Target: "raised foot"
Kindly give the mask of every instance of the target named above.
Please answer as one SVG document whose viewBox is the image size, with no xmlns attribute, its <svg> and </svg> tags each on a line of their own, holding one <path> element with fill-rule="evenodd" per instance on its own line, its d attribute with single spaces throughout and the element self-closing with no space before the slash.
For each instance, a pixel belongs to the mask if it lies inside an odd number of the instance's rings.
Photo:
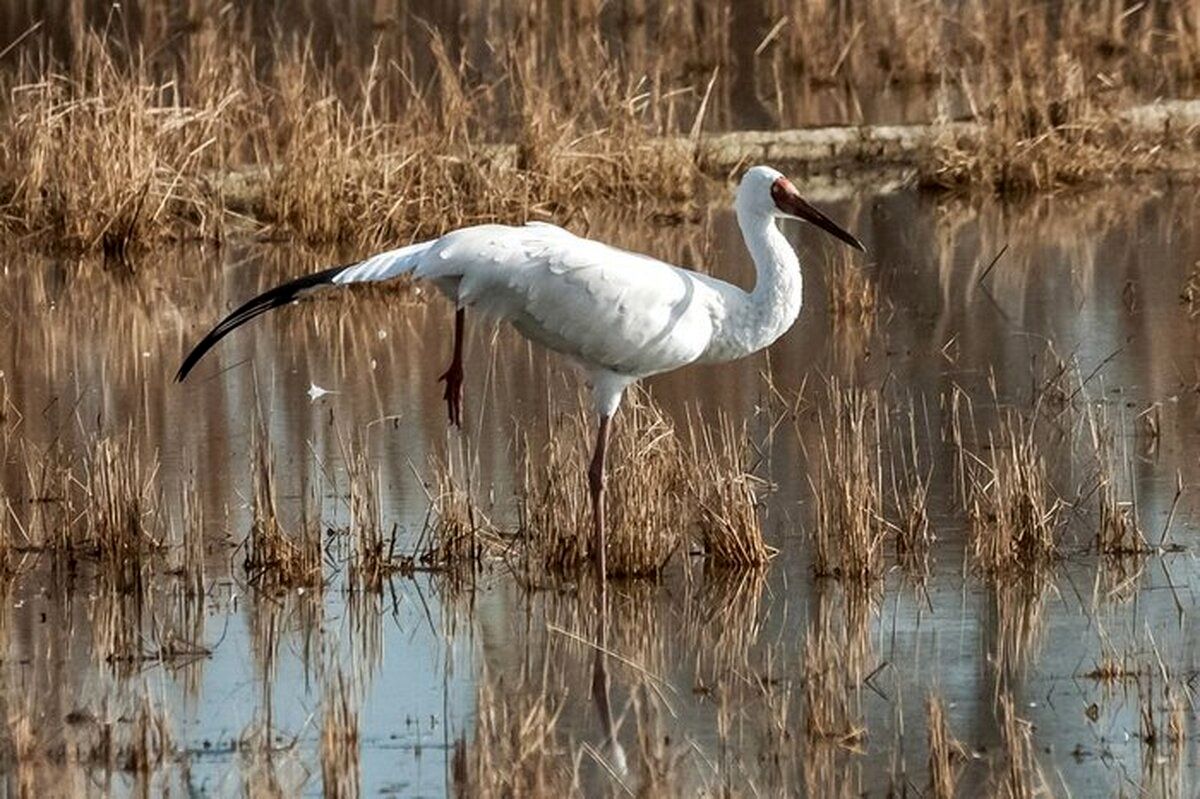
<svg viewBox="0 0 1200 799">
<path fill-rule="evenodd" d="M 464 372 L 461 363 L 455 362 L 438 378 L 439 382 L 445 382 L 443 397 L 447 404 L 448 419 L 451 425 L 462 428 L 462 415 Z"/>
</svg>

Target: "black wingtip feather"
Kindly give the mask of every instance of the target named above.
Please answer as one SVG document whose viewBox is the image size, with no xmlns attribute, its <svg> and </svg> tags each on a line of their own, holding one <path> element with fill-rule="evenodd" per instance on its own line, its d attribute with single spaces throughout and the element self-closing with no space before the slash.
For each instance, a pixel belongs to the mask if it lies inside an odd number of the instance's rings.
<svg viewBox="0 0 1200 799">
<path fill-rule="evenodd" d="M 305 292 L 332 283 L 336 275 L 351 265 L 343 265 L 301 277 L 277 286 L 251 299 L 229 314 L 218 324 L 188 353 L 175 376 L 175 382 L 183 382 L 205 354 L 223 338 L 235 329 L 268 311 L 293 302 Z"/>
</svg>

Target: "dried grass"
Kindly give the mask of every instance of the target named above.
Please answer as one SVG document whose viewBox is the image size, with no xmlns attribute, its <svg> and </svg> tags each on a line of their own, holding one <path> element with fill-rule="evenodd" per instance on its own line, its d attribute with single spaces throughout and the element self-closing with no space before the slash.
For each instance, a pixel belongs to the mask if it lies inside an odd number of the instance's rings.
<svg viewBox="0 0 1200 799">
<path fill-rule="evenodd" d="M 691 473 L 688 482 L 697 510 L 696 534 L 704 552 L 716 566 L 736 568 L 765 566 L 777 551 L 763 540 L 758 510 L 759 496 L 767 485 L 751 473 L 751 449 L 745 424 L 736 427 L 728 415 L 720 413 L 715 430 L 701 417 L 689 417 L 687 423 L 691 441 L 688 463 Z"/>
<path fill-rule="evenodd" d="M 880 455 L 884 414 L 878 394 L 858 387 L 845 387 L 831 379 L 827 389 L 827 409 L 822 409 L 819 424 L 821 435 L 819 459 L 815 477 L 809 477 L 816 508 L 816 520 L 811 532 L 814 569 L 818 575 L 835 576 L 849 583 L 864 585 L 871 583 L 882 575 L 882 547 L 888 529 L 883 514 L 883 473 Z"/>
<path fill-rule="evenodd" d="M 572 795 L 575 791 L 575 780 L 558 737 L 557 725 L 561 705 L 545 688 L 523 684 L 512 685 L 485 673 L 478 683 L 476 705 L 478 709 L 473 740 L 460 738 L 456 741 L 451 769 L 455 796 L 483 799 L 524 796 L 537 797 Z"/>
<path fill-rule="evenodd" d="M 411 563 L 397 554 L 394 527 L 391 535 L 385 537 L 380 502 L 380 474 L 369 464 L 364 441 L 355 440 L 349 443 L 342 442 L 342 455 L 346 468 L 349 486 L 350 529 L 353 545 L 349 574 L 349 585 L 352 590 L 379 591 L 394 571 L 411 570 Z"/>
<path fill-rule="evenodd" d="M 417 559 L 428 567 L 460 574 L 466 569 L 477 569 L 486 554 L 503 551 L 503 544 L 497 530 L 480 506 L 467 468 L 464 464 L 465 458 L 459 451 L 457 458 L 453 453 L 445 458 L 435 455 L 430 458 L 430 470 L 433 475 L 433 485 L 426 490 L 430 501 L 430 510 L 417 545 Z"/>
<path fill-rule="evenodd" d="M 279 515 L 276 495 L 273 457 L 265 430 L 260 426 L 256 426 L 252 445 L 251 466 L 253 489 L 252 503 L 253 521 L 245 546 L 244 568 L 251 582 L 264 587 L 279 588 L 297 587 L 316 588 L 322 584 L 321 541 L 319 524 L 314 522 L 302 524 L 298 533 L 291 533 L 284 527 Z"/>
<path fill-rule="evenodd" d="M 953 799 L 956 795 L 956 788 L 966 757 L 966 753 L 962 745 L 953 735 L 949 727 L 944 703 L 940 697 L 931 694 L 926 703 L 927 714 L 928 746 L 929 794 L 936 799 Z"/>
<path fill-rule="evenodd" d="M 606 514 L 607 574 L 630 577 L 658 575 L 679 546 L 691 525 L 688 478 L 690 474 L 685 449 L 673 423 L 644 391 L 631 391 L 619 414 L 614 418 L 607 459 Z M 526 448 L 523 486 L 519 497 L 522 529 L 531 567 L 553 574 L 575 574 L 587 560 L 593 545 L 592 512 L 586 472 L 593 445 L 590 416 L 581 403 L 574 412 L 558 415 L 550 425 L 545 450 L 534 458 Z"/>
<path fill-rule="evenodd" d="M 1057 498 L 1048 478 L 1045 462 L 1032 425 L 1012 412 L 1003 412 L 996 433 L 989 433 L 987 451 L 982 455 L 971 455 L 966 470 L 966 481 L 969 487 L 968 510 L 971 527 L 971 554 L 976 565 L 987 573 L 996 575 L 1044 567 L 1059 558 L 1059 544 L 1061 501 Z"/>
<path fill-rule="evenodd" d="M 339 670 L 327 682 L 322 708 L 322 719 L 320 755 L 323 795 L 331 799 L 361 796 L 359 719 L 345 676 Z"/>
</svg>

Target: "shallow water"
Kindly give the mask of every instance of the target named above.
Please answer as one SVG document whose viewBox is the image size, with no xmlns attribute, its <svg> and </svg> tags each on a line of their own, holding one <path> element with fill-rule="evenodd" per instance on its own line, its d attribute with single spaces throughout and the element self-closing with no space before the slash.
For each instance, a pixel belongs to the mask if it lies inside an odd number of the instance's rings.
<svg viewBox="0 0 1200 799">
<path fill-rule="evenodd" d="M 608 631 L 613 699 L 631 787 L 638 785 L 638 729 L 658 731 L 682 793 L 726 785 L 738 793 L 839 792 L 873 794 L 926 787 L 925 698 L 933 690 L 947 702 L 950 728 L 968 750 L 963 780 L 979 791 L 1003 760 L 995 696 L 1011 690 L 1017 715 L 1030 722 L 1037 761 L 1055 795 L 1190 794 L 1196 782 L 1195 711 L 1186 709 L 1188 739 L 1179 757 L 1141 740 L 1139 682 L 1106 686 L 1087 676 L 1110 650 L 1148 668 L 1161 662 L 1177 692 L 1196 675 L 1194 617 L 1200 573 L 1196 560 L 1198 329 L 1179 293 L 1200 259 L 1196 193 L 1188 188 L 1147 186 L 1012 206 L 939 204 L 912 193 L 825 198 L 825 204 L 866 242 L 882 306 L 871 329 L 830 319 L 824 282 L 835 247 L 808 229 L 788 226 L 805 263 L 806 306 L 796 327 L 766 354 L 732 365 L 696 368 L 649 381 L 650 393 L 679 419 L 690 406 L 744 420 L 762 455 L 755 471 L 775 484 L 762 509 L 765 536 L 780 551 L 764 574 L 733 575 L 708 569 L 695 553 L 678 553 L 661 581 L 614 581 Z M 50 791 L 149 790 L 321 794 L 322 699 L 337 674 L 345 674 L 360 715 L 362 793 L 433 797 L 451 792 L 455 740 L 476 736 L 481 681 L 503 697 L 547 687 L 564 700 L 557 724 L 562 761 L 589 793 L 619 791 L 592 697 L 592 586 L 525 590 L 492 560 L 466 585 L 429 571 L 392 579 L 380 597 L 346 590 L 344 443 L 360 435 L 379 477 L 382 515 L 408 553 L 427 519 L 430 457 L 468 453 L 477 495 L 496 523 L 512 529 L 520 467 L 514 430 L 543 430 L 548 411 L 574 402 L 576 377 L 510 333 L 475 324 L 469 341 L 466 434 L 447 432 L 437 379 L 449 351 L 451 312 L 440 300 L 405 292 L 318 302 L 261 320 L 226 340 L 183 387 L 170 379 L 186 347 L 225 310 L 273 282 L 349 254 L 308 255 L 283 246 L 242 243 L 216 249 L 181 247 L 138 260 L 135 271 L 8 252 L 0 292 L 5 491 L 20 522 L 55 500 L 35 490 L 38 453 L 56 445 L 72 458 L 96 435 L 130 432 L 147 462 L 154 458 L 167 526 L 178 528 L 180 487 L 194 478 L 203 507 L 207 543 L 205 595 L 187 599 L 177 578 L 157 567 L 139 621 L 96 579 L 88 559 L 64 573 L 44 551 L 23 551 L 2 618 L 8 740 L 22 712 L 49 742 L 82 741 L 107 722 L 121 734 L 144 696 L 170 720 L 172 755 L 146 779 L 121 767 L 47 759 L 7 771 L 10 789 L 29 783 Z M 813 523 L 810 464 L 830 375 L 915 402 L 921 454 L 931 471 L 932 569 L 921 586 L 895 566 L 870 600 L 854 600 L 835 580 L 814 578 L 806 536 Z M 1064 503 L 1063 559 L 1042 580 L 990 583 L 971 568 L 955 480 L 955 449 L 944 437 L 947 397 L 956 385 L 972 397 L 979 431 L 989 429 L 1000 406 L 1040 417 L 1039 440 Z M 325 541 L 326 591 L 264 593 L 247 584 L 240 545 L 250 525 L 250 447 L 256 413 L 264 417 L 276 463 L 281 515 L 290 526 L 318 512 Z M 1146 539 L 1157 544 L 1173 508 L 1177 477 L 1185 487 L 1163 552 L 1117 566 L 1090 551 L 1097 524 L 1085 415 L 1105 412 L 1116 434 L 1121 497 L 1133 498 Z M 667 227 L 622 217 L 590 219 L 590 234 L 748 283 L 753 273 L 729 211 L 714 208 L 697 222 Z M 849 638 L 840 656 L 865 736 L 851 750 L 804 745 L 801 651 L 821 618 Z M 145 653 L 167 639 L 187 642 L 167 658 L 107 659 L 109 635 L 123 624 L 139 631 Z M 793 415 L 783 411 L 766 377 L 783 397 L 804 396 Z M 1056 383 L 1052 353 L 1078 367 Z M 1153 407 L 1159 433 L 1149 433 L 1143 412 Z M 1047 399 L 1064 385 L 1068 402 Z"/>
</svg>

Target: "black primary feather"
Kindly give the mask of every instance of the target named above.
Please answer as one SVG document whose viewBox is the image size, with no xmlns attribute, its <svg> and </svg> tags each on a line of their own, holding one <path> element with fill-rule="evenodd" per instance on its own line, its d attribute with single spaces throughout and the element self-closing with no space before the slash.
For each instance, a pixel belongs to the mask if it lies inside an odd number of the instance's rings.
<svg viewBox="0 0 1200 799">
<path fill-rule="evenodd" d="M 251 299 L 229 314 L 206 335 L 190 352 L 184 360 L 175 377 L 176 382 L 183 382 L 190 372 L 208 351 L 224 337 L 235 329 L 268 311 L 289 304 L 298 299 L 307 291 L 326 285 L 331 285 L 338 274 L 353 264 L 331 268 L 295 279 L 277 286 Z"/>
</svg>

